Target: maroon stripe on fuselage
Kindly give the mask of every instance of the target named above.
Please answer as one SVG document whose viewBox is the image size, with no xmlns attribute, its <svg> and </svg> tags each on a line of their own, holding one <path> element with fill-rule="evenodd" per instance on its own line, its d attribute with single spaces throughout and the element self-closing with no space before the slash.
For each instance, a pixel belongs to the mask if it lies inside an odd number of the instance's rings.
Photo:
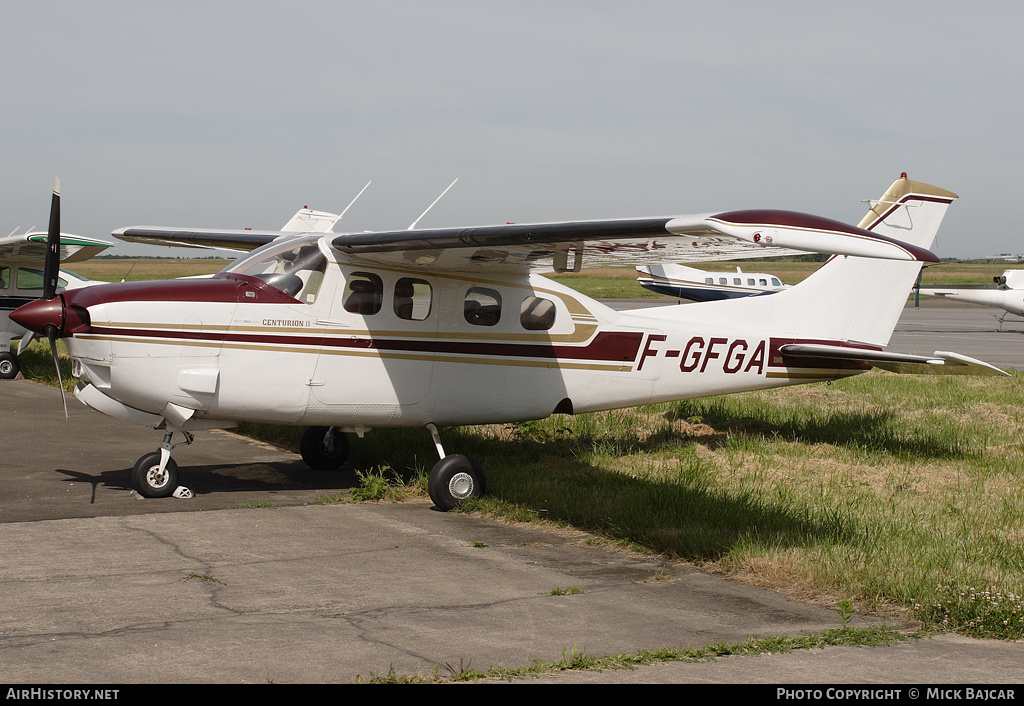
<svg viewBox="0 0 1024 706">
<path fill-rule="evenodd" d="M 255 277 L 232 273 L 217 275 L 211 278 L 139 281 L 98 285 L 63 292 L 66 304 L 86 307 L 119 302 L 150 301 L 226 303 L 243 301 L 251 303 L 301 303 L 280 290 Z"/>
<path fill-rule="evenodd" d="M 585 346 L 557 345 L 546 343 L 508 343 L 452 341 L 432 339 L 375 338 L 371 336 L 347 336 L 343 337 L 291 335 L 271 335 L 248 333 L 120 328 L 92 325 L 89 334 L 105 336 L 124 336 L 165 339 L 191 341 L 207 341 L 213 344 L 223 343 L 286 346 L 323 347 L 327 349 L 377 350 L 382 352 L 444 354 L 504 357 L 513 359 L 526 358 L 611 361 L 622 362 L 635 360 L 643 337 L 641 332 L 604 332 L 597 335 Z"/>
</svg>

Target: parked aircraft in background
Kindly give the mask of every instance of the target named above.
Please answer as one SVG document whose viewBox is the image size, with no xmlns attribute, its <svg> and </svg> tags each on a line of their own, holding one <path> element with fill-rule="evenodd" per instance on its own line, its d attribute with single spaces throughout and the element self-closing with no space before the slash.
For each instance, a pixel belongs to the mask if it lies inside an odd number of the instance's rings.
<svg viewBox="0 0 1024 706">
<path fill-rule="evenodd" d="M 37 299 L 43 294 L 44 266 L 47 249 L 47 232 L 34 231 L 21 234 L 12 234 L 0 239 L 0 379 L 11 379 L 17 376 L 20 368 L 16 355 L 10 351 L 12 340 L 22 338 L 19 353 L 28 345 L 32 336 L 27 330 L 9 319 L 9 314 L 19 307 Z M 85 237 L 61 233 L 59 237 L 59 257 L 61 262 L 71 263 L 84 261 L 111 247 L 112 243 Z M 93 282 L 65 270 L 60 270 L 57 291 L 85 286 Z"/>
<path fill-rule="evenodd" d="M 440 459 L 430 472 L 428 491 L 438 508 L 449 509 L 485 490 L 484 470 L 470 457 L 445 453 L 437 427 L 510 422 L 842 378 L 872 369 L 949 374 L 1005 374 L 990 365 L 951 353 L 917 356 L 884 351 L 923 262 L 939 261 L 928 249 L 955 194 L 902 176 L 856 227 L 799 212 L 757 210 L 668 217 L 318 235 L 270 239 L 248 231 L 203 231 L 206 240 L 261 246 L 209 279 L 108 284 L 56 294 L 54 285 L 11 317 L 55 343 L 63 337 L 71 357 L 79 401 L 112 417 L 164 430 L 160 449 L 140 457 L 133 470 L 133 486 L 144 496 L 169 496 L 179 485 L 179 471 L 171 456 L 176 432 L 190 444 L 193 430 L 232 427 L 240 420 L 306 426 L 301 455 L 313 468 L 339 467 L 348 455 L 348 432 L 361 436 L 375 427 L 424 427 L 432 436 Z M 613 262 L 630 265 L 683 260 L 683 253 L 700 253 L 709 261 L 767 246 L 837 254 L 800 284 L 774 295 L 619 312 L 537 273 Z M 163 238 L 198 242 L 198 230 L 148 229 Z"/>
<path fill-rule="evenodd" d="M 919 287 L 918 291 L 921 295 L 972 304 L 994 307 L 1004 310 L 999 319 L 999 329 L 1001 330 L 1005 317 L 1009 314 L 1024 316 L 1024 270 L 1005 270 L 1002 275 L 993 277 L 995 285 L 991 287 Z"/>
<path fill-rule="evenodd" d="M 713 301 L 751 296 L 781 291 L 790 287 L 773 275 L 765 273 L 744 273 L 739 266 L 734 272 L 707 271 L 674 263 L 661 263 L 652 265 L 636 266 L 637 271 L 644 275 L 637 278 L 642 287 L 657 293 L 697 302 Z"/>
</svg>

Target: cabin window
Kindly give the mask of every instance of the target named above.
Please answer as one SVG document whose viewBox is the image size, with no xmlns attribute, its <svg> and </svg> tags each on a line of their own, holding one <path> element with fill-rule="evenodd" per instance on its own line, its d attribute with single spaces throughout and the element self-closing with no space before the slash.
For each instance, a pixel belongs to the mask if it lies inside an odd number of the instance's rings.
<svg viewBox="0 0 1024 706">
<path fill-rule="evenodd" d="M 381 308 L 383 296 L 383 283 L 380 277 L 375 274 L 366 272 L 353 272 L 347 279 L 345 291 L 344 309 L 348 312 L 364 316 L 376 314 Z"/>
<path fill-rule="evenodd" d="M 774 277 L 773 276 L 771 280 L 773 285 L 774 286 L 778 287 L 782 286 L 781 281 Z"/>
<path fill-rule="evenodd" d="M 45 278 L 44 271 L 30 268 L 18 268 L 15 287 L 19 290 L 42 290 Z M 57 286 L 59 290 L 65 288 L 67 284 L 66 280 L 58 276 Z M 3 279 L 6 281 L 6 275 Z M 0 288 L 4 288 L 1 284 Z"/>
<path fill-rule="evenodd" d="M 722 285 L 727 285 L 728 283 L 728 278 L 724 277 L 720 277 L 722 278 L 719 278 L 719 284 Z"/>
<path fill-rule="evenodd" d="M 714 278 L 712 277 L 706 277 L 705 279 L 705 283 L 708 284 L 714 284 Z"/>
<path fill-rule="evenodd" d="M 394 291 L 394 301 L 393 305 L 395 314 L 401 319 L 419 321 L 425 320 L 429 315 L 431 309 L 432 289 L 429 283 L 425 280 L 406 277 L 399 279 L 396 283 Z"/>
<path fill-rule="evenodd" d="M 464 317 L 469 324 L 480 326 L 494 326 L 499 322 L 501 313 L 501 294 L 495 290 L 481 287 L 472 287 L 467 292 L 464 305 Z"/>
<path fill-rule="evenodd" d="M 734 278 L 733 280 L 733 284 L 736 285 L 740 285 L 743 283 L 742 282 L 741 278 Z"/>
<path fill-rule="evenodd" d="M 522 303 L 520 319 L 522 327 L 527 330 L 549 330 L 554 326 L 556 311 L 556 307 L 553 301 L 532 295 L 525 298 Z"/>
<path fill-rule="evenodd" d="M 760 286 L 767 286 L 767 280 L 763 278 L 760 278 L 759 281 Z"/>
<path fill-rule="evenodd" d="M 0 289 L 6 289 L 10 284 L 10 268 L 6 267 L 0 267 Z"/>
<path fill-rule="evenodd" d="M 16 284 L 16 288 L 20 290 L 39 289 L 43 289 L 44 275 L 43 271 L 39 270 L 24 268 L 17 269 Z"/>
<path fill-rule="evenodd" d="M 755 284 L 755 279 L 753 278 L 748 278 L 747 281 L 747 285 L 750 286 L 754 286 Z"/>
</svg>

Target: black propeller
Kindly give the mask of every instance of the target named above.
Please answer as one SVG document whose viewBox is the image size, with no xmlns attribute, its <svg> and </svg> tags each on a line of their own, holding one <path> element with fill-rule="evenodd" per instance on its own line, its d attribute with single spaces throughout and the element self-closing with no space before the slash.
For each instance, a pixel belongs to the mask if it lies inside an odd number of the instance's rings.
<svg viewBox="0 0 1024 706">
<path fill-rule="evenodd" d="M 47 252 L 44 264 L 44 283 L 42 299 L 53 299 L 56 293 L 59 272 L 60 254 L 60 180 L 55 177 L 51 206 L 47 240 Z"/>
<path fill-rule="evenodd" d="M 43 300 L 52 300 L 56 295 L 60 264 L 60 180 L 55 177 L 48 230 L 47 241 L 47 250 L 44 267 Z M 52 324 L 44 326 L 44 331 L 49 341 L 51 352 L 58 378 L 66 419 L 68 414 L 62 379 L 59 365 L 57 349 L 58 327 Z"/>
</svg>

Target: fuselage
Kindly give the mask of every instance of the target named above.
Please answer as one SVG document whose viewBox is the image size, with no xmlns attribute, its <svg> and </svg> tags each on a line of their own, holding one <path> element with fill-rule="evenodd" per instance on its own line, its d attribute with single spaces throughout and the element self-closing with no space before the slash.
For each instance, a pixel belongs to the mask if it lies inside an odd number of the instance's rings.
<svg viewBox="0 0 1024 706">
<path fill-rule="evenodd" d="M 836 378 L 863 372 L 868 366 L 832 361 L 788 361 L 778 348 L 796 339 L 774 337 L 764 328 L 735 325 L 703 308 L 721 303 L 619 312 L 542 276 L 496 272 L 489 274 L 429 273 L 417 268 L 369 266 L 340 258 L 313 238 L 261 249 L 211 279 L 102 285 L 64 294 L 63 334 L 80 379 L 78 398 L 106 413 L 155 426 L 164 420 L 182 429 L 250 421 L 300 425 L 329 425 L 356 431 L 376 427 L 496 423 L 541 418 L 557 412 L 577 413 Z"/>
</svg>

